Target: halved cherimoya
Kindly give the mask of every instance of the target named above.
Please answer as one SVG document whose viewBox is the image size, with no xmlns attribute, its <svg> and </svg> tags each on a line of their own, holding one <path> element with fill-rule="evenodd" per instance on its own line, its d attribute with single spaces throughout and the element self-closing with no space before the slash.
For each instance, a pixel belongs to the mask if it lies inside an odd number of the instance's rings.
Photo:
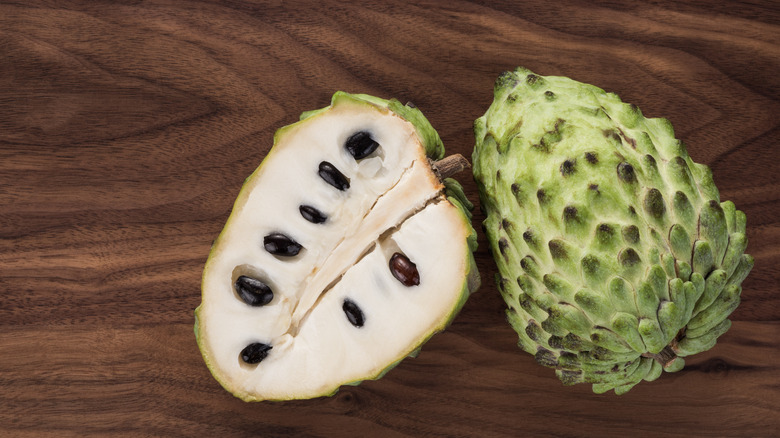
<svg viewBox="0 0 780 438">
<path fill-rule="evenodd" d="M 276 131 L 273 149 L 244 184 L 225 227 L 214 244 L 202 275 L 202 303 L 196 310 L 195 335 L 208 368 L 225 389 L 245 401 L 301 399 L 334 394 L 340 386 L 378 378 L 408 355 L 414 355 L 435 332 L 445 329 L 480 282 L 472 253 L 476 247 L 476 236 L 471 224 L 470 204 L 459 184 L 448 176 L 469 164 L 460 156 L 445 158 L 440 137 L 414 105 L 338 91 L 327 108 L 303 113 L 300 121 Z"/>
</svg>

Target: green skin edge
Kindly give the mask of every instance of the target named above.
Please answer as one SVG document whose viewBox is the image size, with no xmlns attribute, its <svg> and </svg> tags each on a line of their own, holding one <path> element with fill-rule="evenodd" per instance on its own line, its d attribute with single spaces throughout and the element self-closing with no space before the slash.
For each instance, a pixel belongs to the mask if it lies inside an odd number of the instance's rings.
<svg viewBox="0 0 780 438">
<path fill-rule="evenodd" d="M 473 205 L 466 197 L 459 183 L 449 177 L 444 182 L 444 192 L 449 202 L 456 206 L 464 225 L 468 226 L 467 249 L 465 256 L 469 260 L 464 282 L 458 301 L 449 314 L 438 323 L 435 329 L 416 342 L 396 360 L 374 375 L 363 379 L 339 384 L 333 392 L 318 396 L 329 397 L 335 395 L 342 386 L 356 386 L 366 380 L 376 380 L 381 378 L 407 357 L 416 357 L 422 347 L 429 339 L 449 326 L 460 311 L 470 295 L 480 287 L 481 281 L 473 254 L 477 247 L 477 234 L 471 224 L 471 211 Z M 444 157 L 444 147 L 438 134 L 423 115 L 417 108 L 406 106 L 394 99 L 387 100 L 365 94 L 352 94 L 337 90 L 333 96 L 330 106 L 302 113 L 298 122 L 278 129 L 274 135 L 274 146 L 278 143 L 279 139 L 288 131 L 311 117 L 315 117 L 338 105 L 351 104 L 365 105 L 370 110 L 390 111 L 407 121 L 413 124 L 429 159 L 435 161 Z M 199 318 L 200 304 L 195 310 L 194 332 L 197 343 L 207 367 L 213 376 L 224 389 L 245 402 L 269 401 L 274 402 L 298 399 L 293 396 L 288 398 L 272 399 L 258 398 L 248 394 L 236 393 L 221 379 L 211 358 L 202 344 L 202 339 L 199 332 L 200 328 Z M 264 162 L 268 162 L 274 151 L 273 147 L 260 165 L 245 181 L 236 199 L 235 206 L 246 194 L 248 184 L 259 172 Z M 212 253 L 222 234 L 214 242 L 202 274 L 207 273 Z M 229 228 L 229 218 L 223 229 Z"/>
</svg>

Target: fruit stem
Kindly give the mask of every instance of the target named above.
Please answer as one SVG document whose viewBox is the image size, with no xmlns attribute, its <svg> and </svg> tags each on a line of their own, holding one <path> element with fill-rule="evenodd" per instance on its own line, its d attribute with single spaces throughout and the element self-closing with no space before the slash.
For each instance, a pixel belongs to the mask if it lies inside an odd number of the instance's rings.
<svg viewBox="0 0 780 438">
<path fill-rule="evenodd" d="M 471 167 L 467 159 L 463 156 L 459 154 L 454 154 L 437 161 L 431 163 L 432 168 L 441 181 Z"/>
<path fill-rule="evenodd" d="M 671 345 L 667 345 L 663 350 L 656 354 L 650 353 L 646 353 L 642 354 L 643 357 L 647 357 L 655 359 L 658 362 L 664 367 L 666 367 L 672 363 L 677 357 Z"/>
<path fill-rule="evenodd" d="M 658 353 L 657 354 L 649 353 L 643 353 L 641 357 L 646 357 L 655 359 L 658 362 L 665 368 L 674 362 L 677 358 L 676 352 L 679 341 L 685 337 L 686 327 L 683 327 L 671 342 L 671 343 Z"/>
</svg>

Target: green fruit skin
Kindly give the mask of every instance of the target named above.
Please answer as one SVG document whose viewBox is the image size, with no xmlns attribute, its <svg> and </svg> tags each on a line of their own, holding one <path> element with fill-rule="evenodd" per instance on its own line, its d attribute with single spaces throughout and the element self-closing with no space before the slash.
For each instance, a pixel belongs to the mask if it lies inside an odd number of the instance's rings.
<svg viewBox="0 0 780 438">
<path fill-rule="evenodd" d="M 474 124 L 473 172 L 486 218 L 483 225 L 498 269 L 499 290 L 507 304 L 507 318 L 519 335 L 519 346 L 546 366 L 553 367 L 564 384 L 591 383 L 595 392 L 612 390 L 621 395 L 642 380 L 653 380 L 666 372 L 678 371 L 685 364 L 681 358 L 711 348 L 729 326 L 727 318 L 739 304 L 740 285 L 753 266 L 753 258 L 746 254 L 745 215 L 729 201 L 721 202 L 709 168 L 693 161 L 666 119 L 645 118 L 640 109 L 597 87 L 562 77 L 537 75 L 521 67 L 501 75 L 495 83 L 493 104 Z M 694 337 L 686 337 L 689 324 Z"/>
<path fill-rule="evenodd" d="M 358 385 L 364 381 L 380 379 L 407 357 L 416 357 L 425 343 L 434 335 L 446 329 L 458 314 L 471 294 L 481 287 L 481 278 L 473 254 L 478 249 L 477 235 L 471 221 L 474 205 L 468 200 L 460 183 L 452 178 L 447 178 L 442 182 L 444 186 L 443 193 L 449 202 L 455 206 L 468 233 L 464 257 L 467 261 L 467 266 L 462 287 L 459 293 L 459 298 L 447 317 L 431 332 L 421 338 L 403 354 L 376 374 L 357 381 L 343 383 L 342 385 Z M 330 105 L 319 109 L 303 112 L 297 123 L 281 127 L 274 133 L 274 144 L 291 128 L 297 124 L 344 103 L 358 104 L 384 111 L 389 111 L 413 125 L 428 158 L 432 161 L 441 160 L 445 154 L 444 146 L 437 132 L 420 110 L 411 105 L 405 105 L 394 99 L 384 99 L 366 94 L 356 94 L 338 91 L 332 96 Z M 229 385 L 216 370 L 214 362 L 203 345 L 201 333 L 203 329 L 199 317 L 201 306 L 194 310 L 194 334 L 205 363 L 213 376 L 224 389 L 246 402 L 265 401 L 283 401 L 296 398 L 292 397 L 278 400 L 258 398 L 254 395 L 239 392 Z M 253 173 L 246 179 L 237 199 L 241 198 L 248 181 L 254 177 L 273 153 L 273 148 Z M 334 391 L 320 395 L 326 397 L 335 395 L 339 391 L 337 387 Z M 211 249 L 216 246 L 216 239 Z M 207 260 L 204 275 L 208 266 Z"/>
</svg>

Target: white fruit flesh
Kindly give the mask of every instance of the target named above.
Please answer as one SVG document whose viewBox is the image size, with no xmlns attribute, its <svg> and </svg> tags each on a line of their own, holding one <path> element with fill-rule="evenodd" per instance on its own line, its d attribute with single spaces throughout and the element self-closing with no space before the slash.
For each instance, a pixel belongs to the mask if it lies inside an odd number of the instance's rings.
<svg viewBox="0 0 780 438">
<path fill-rule="evenodd" d="M 246 400 L 306 398 L 330 394 L 343 384 L 373 378 L 412 351 L 432 333 L 443 328 L 461 301 L 469 268 L 467 239 L 471 230 L 460 211 L 444 198 L 442 184 L 433 174 L 413 126 L 391 112 L 372 105 L 346 102 L 285 129 L 261 167 L 250 177 L 237 200 L 227 226 L 215 243 L 203 276 L 203 300 L 197 314 L 200 347 L 216 378 L 230 391 Z M 241 274 L 257 278 L 272 287 L 274 299 L 263 307 L 245 305 L 234 290 L 234 282 Z M 387 263 L 394 252 L 400 252 L 416 264 L 420 277 L 419 286 L 405 286 L 393 276 Z M 281 231 L 305 248 L 295 257 L 278 257 L 264 250 L 263 237 Z M 369 156 L 358 161 L 343 148 L 347 137 L 361 130 L 369 133 L 381 146 Z M 324 181 L 316 172 L 321 161 L 329 162 L 350 179 L 350 187 L 342 192 Z M 273 347 L 262 363 L 251 365 L 243 362 L 239 352 L 256 341 Z M 347 298 L 359 306 L 366 320 L 362 327 L 352 326 L 341 307 Z M 326 223 L 313 224 L 299 214 L 300 205 L 311 205 L 328 216 Z"/>
</svg>

